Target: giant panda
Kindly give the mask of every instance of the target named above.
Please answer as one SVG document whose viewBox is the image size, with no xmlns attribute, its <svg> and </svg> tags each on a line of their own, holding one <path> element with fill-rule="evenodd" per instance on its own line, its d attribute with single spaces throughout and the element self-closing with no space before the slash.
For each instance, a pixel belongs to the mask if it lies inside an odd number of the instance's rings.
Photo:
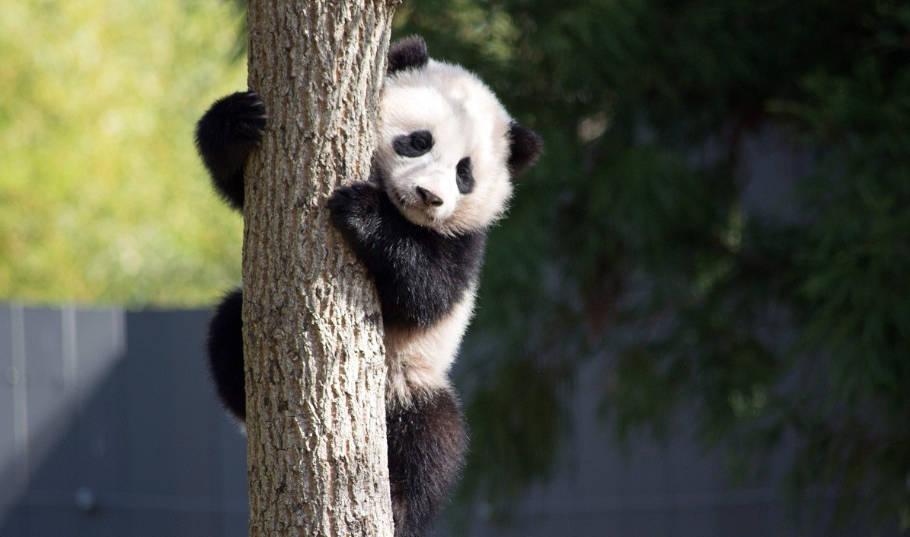
<svg viewBox="0 0 910 537">
<path fill-rule="evenodd" d="M 379 138 L 370 179 L 337 189 L 326 203 L 334 225 L 367 268 L 378 291 L 384 325 L 388 372 L 386 397 L 389 471 L 396 537 L 416 537 L 424 534 L 455 482 L 463 464 L 467 441 L 460 405 L 447 376 L 473 312 L 488 228 L 502 216 L 513 191 L 512 179 L 535 163 L 543 145 L 538 135 L 514 121 L 489 88 L 465 67 L 429 59 L 424 40 L 412 36 L 390 46 L 387 75 L 381 97 Z M 196 133 L 197 146 L 217 190 L 229 204 L 239 209 L 243 206 L 243 168 L 247 157 L 260 140 L 266 124 L 265 106 L 253 91 L 235 93 L 216 102 L 199 121 Z M 208 344 L 209 361 L 217 391 L 228 411 L 241 420 L 245 417 L 244 373 L 241 312 L 242 290 L 231 292 L 217 308 L 210 325 Z"/>
</svg>

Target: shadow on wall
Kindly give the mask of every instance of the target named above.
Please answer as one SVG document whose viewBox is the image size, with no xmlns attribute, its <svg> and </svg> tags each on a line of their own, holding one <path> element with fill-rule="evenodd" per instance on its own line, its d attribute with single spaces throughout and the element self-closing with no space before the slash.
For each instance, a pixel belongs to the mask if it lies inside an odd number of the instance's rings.
<svg viewBox="0 0 910 537">
<path fill-rule="evenodd" d="M 237 427 L 219 407 L 206 369 L 203 340 L 209 315 L 208 311 L 166 311 L 126 312 L 116 309 L 55 309 L 0 305 L 0 537 L 245 537 L 247 533 L 245 442 Z M 553 479 L 530 488 L 514 502 L 514 517 L 507 526 L 485 517 L 483 504 L 472 505 L 468 535 L 475 537 L 524 537 L 557 535 L 573 537 L 866 537 L 871 533 L 860 525 L 837 532 L 821 527 L 793 527 L 788 520 L 788 505 L 776 486 L 783 463 L 776 463 L 758 482 L 736 487 L 724 480 L 721 459 L 702 451 L 690 437 L 696 420 L 682 413 L 679 433 L 662 445 L 649 438 L 637 438 L 624 450 L 597 415 L 602 376 L 583 370 L 571 403 L 572 427 Z M 454 378 L 465 378 L 475 358 L 465 351 Z M 436 535 L 462 535 L 441 523 Z M 818 507 L 827 509 L 831 498 L 822 497 Z M 485 439 L 474 437 L 475 449 Z"/>
<path fill-rule="evenodd" d="M 243 437 L 218 406 L 205 370 L 203 344 L 208 311 L 130 312 L 114 309 L 45 309 L 0 304 L 0 484 L 0 537 L 126 536 L 137 537 L 196 535 L 243 536 L 247 534 L 245 448 Z"/>
</svg>

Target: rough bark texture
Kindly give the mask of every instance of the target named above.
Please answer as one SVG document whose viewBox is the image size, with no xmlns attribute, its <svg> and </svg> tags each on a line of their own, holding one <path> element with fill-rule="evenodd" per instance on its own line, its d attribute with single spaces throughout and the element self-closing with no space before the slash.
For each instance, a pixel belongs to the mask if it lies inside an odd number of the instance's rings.
<svg viewBox="0 0 910 537">
<path fill-rule="evenodd" d="M 374 142 L 379 95 L 383 81 L 394 1 L 345 0 L 327 1 L 250 0 L 249 87 L 261 94 L 269 114 L 267 133 L 247 168 L 243 268 L 249 482 L 250 536 L 389 536 L 393 534 L 389 490 L 384 400 L 385 370 L 380 309 L 367 275 L 329 223 L 325 200 L 340 183 L 367 179 Z"/>
</svg>

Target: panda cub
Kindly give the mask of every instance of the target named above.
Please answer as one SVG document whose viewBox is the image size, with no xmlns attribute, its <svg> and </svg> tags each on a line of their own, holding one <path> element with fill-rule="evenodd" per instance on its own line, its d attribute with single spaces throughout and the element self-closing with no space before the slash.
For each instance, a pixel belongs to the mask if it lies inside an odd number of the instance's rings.
<svg viewBox="0 0 910 537">
<path fill-rule="evenodd" d="M 488 228 L 502 216 L 512 192 L 511 179 L 532 165 L 543 147 L 538 135 L 514 122 L 486 84 L 462 67 L 429 59 L 424 41 L 413 36 L 391 45 L 381 102 L 379 139 L 370 180 L 337 189 L 327 203 L 332 221 L 369 272 L 377 288 L 384 322 L 388 372 L 386 397 L 389 471 L 396 537 L 422 536 L 456 481 L 464 459 L 467 440 L 459 403 L 447 377 L 472 314 Z M 267 121 L 263 104 L 254 92 L 237 93 L 216 102 L 197 124 L 197 147 L 219 193 L 235 208 L 243 207 L 243 168 L 247 157 L 260 140 Z M 244 371 L 241 326 L 242 292 L 238 289 L 227 296 L 217 309 L 211 323 L 208 344 L 210 364 L 219 395 L 228 410 L 242 421 L 245 416 Z"/>
</svg>

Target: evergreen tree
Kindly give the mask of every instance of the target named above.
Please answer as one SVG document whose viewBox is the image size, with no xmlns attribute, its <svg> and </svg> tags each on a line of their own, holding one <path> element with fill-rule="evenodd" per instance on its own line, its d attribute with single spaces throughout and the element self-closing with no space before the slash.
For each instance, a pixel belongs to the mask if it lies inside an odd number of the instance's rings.
<svg viewBox="0 0 910 537">
<path fill-rule="evenodd" d="M 469 490 L 496 499 L 516 493 L 530 480 L 546 475 L 558 446 L 566 383 L 589 356 L 613 355 L 616 359 L 595 361 L 604 371 L 603 414 L 623 436 L 642 428 L 664 435 L 677 409 L 694 407 L 704 445 L 723 450 L 742 476 L 787 435 L 797 439 L 790 478 L 799 491 L 814 484 L 833 488 L 840 496 L 841 514 L 872 507 L 882 522 L 910 524 L 910 272 L 910 5 L 903 2 L 610 0 L 549 2 L 463 0 L 458 2 L 423 2 L 400 14 L 401 32 L 421 32 L 439 55 L 476 67 L 499 91 L 515 114 L 544 135 L 548 151 L 531 179 L 521 185 L 508 221 L 493 234 L 477 325 L 488 336 L 512 335 L 490 352 L 491 364 L 469 405 L 477 448 L 469 465 Z M 778 210 L 756 210 L 749 202 L 764 188 L 741 178 L 746 142 L 771 131 L 810 163 Z M 515 423 L 524 436 L 502 431 L 504 422 Z"/>
</svg>

